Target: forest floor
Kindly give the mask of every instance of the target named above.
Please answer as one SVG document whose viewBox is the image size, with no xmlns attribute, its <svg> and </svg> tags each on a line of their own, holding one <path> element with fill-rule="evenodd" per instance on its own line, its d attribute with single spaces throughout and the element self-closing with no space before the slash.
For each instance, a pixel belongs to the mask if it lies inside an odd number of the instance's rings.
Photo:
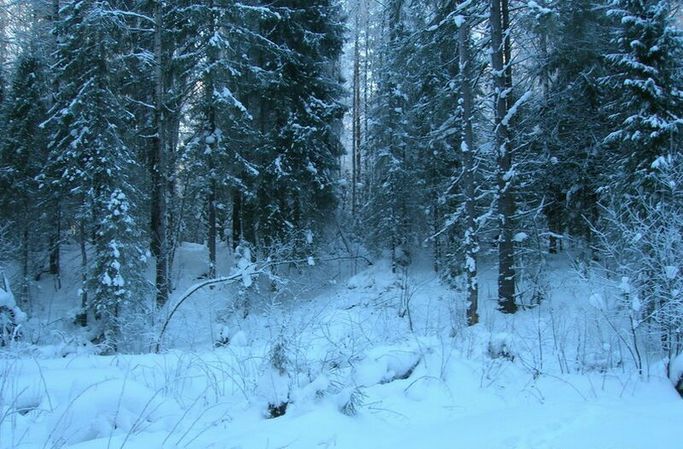
<svg viewBox="0 0 683 449">
<path fill-rule="evenodd" d="M 489 263 L 481 273 L 481 324 L 465 327 L 463 294 L 442 284 L 427 263 L 416 262 L 405 274 L 393 274 L 388 263 L 330 262 L 303 271 L 285 270 L 277 290 L 269 282 L 255 282 L 248 294 L 249 309 L 235 299 L 239 288 L 234 285 L 203 289 L 182 305 L 171 322 L 159 354 L 99 355 L 64 317 L 78 305 L 77 255 L 73 253 L 73 277 L 65 276 L 61 290 L 56 292 L 49 280 L 42 281 L 33 313 L 42 317 L 26 330 L 37 344 L 21 343 L 0 353 L 0 448 L 146 449 L 165 448 L 235 448 L 252 449 L 299 448 L 400 449 L 404 448 L 533 449 L 650 449 L 683 447 L 683 402 L 666 377 L 661 360 L 645 360 L 645 373 L 638 374 L 626 339 L 602 317 L 615 288 L 565 255 L 549 258 L 539 281 L 527 285 L 543 295 L 542 303 L 506 317 L 495 310 L 495 266 Z M 205 271 L 205 247 L 185 243 L 177 254 L 176 285 L 172 305 Z M 272 408 L 283 403 L 284 415 L 271 419 Z M 218 272 L 228 273 L 230 264 L 226 257 Z M 406 303 L 409 313 L 398 313 Z"/>
</svg>

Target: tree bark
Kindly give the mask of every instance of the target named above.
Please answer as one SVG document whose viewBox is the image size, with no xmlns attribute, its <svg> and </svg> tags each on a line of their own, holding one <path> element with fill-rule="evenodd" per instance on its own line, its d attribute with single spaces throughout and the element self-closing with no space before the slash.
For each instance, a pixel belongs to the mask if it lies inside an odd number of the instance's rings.
<svg viewBox="0 0 683 449">
<path fill-rule="evenodd" d="M 216 246 L 217 242 L 216 205 L 217 198 L 216 165 L 215 161 L 218 144 L 215 104 L 213 102 L 213 97 L 215 88 L 213 75 L 209 69 L 205 90 L 206 99 L 209 108 L 208 115 L 208 128 L 212 142 L 206 141 L 205 143 L 209 145 L 211 149 L 208 158 L 209 179 L 208 208 L 208 234 L 207 239 L 209 255 L 209 266 L 208 277 L 211 279 L 216 277 Z M 209 48 L 207 58 L 211 67 L 216 63 L 217 56 L 215 48 Z M 211 17 L 209 21 L 209 35 L 213 36 L 215 32 L 215 18 Z M 212 15 L 214 14 L 213 9 L 213 1 L 209 0 L 208 5 Z"/>
<path fill-rule="evenodd" d="M 209 260 L 209 267 L 208 278 L 216 278 L 216 241 L 217 243 L 216 233 L 217 229 L 216 224 L 216 182 L 214 179 L 210 179 L 209 183 L 208 208 L 208 238 Z"/>
<path fill-rule="evenodd" d="M 58 289 L 61 289 L 61 274 L 60 270 L 61 262 L 60 254 L 61 244 L 61 221 L 62 217 L 61 204 L 59 198 L 54 199 L 55 213 L 55 221 L 53 231 L 54 231 L 50 238 L 49 247 L 50 245 L 49 264 L 49 273 L 56 276 L 56 285 Z M 59 20 L 60 0 L 52 0 L 52 7 L 50 15 L 50 19 L 54 25 Z M 54 92 L 59 92 L 59 82 L 55 79 L 53 83 Z"/>
<path fill-rule="evenodd" d="M 49 246 L 49 273 L 56 276 L 58 288 L 61 288 L 60 271 L 60 256 L 61 234 L 61 208 L 59 201 L 55 201 L 56 205 L 55 206 L 54 226 L 53 231 L 50 237 Z"/>
<path fill-rule="evenodd" d="M 81 217 L 79 225 L 80 234 L 79 237 L 79 244 L 81 260 L 81 277 L 82 283 L 80 291 L 81 301 L 81 312 L 77 315 L 76 320 L 78 324 L 84 327 L 87 325 L 88 309 L 88 292 L 87 288 L 88 272 L 88 261 L 86 249 L 86 238 L 87 240 L 86 232 L 85 219 Z"/>
<path fill-rule="evenodd" d="M 361 104 L 360 81 L 360 17 L 360 2 L 358 2 L 358 9 L 356 13 L 355 32 L 354 66 L 353 71 L 353 122 L 352 127 L 353 131 L 352 160 L 352 215 L 355 216 L 357 207 L 359 202 L 358 185 L 360 183 L 361 169 L 361 159 L 360 155 L 361 137 Z"/>
<path fill-rule="evenodd" d="M 30 271 L 29 267 L 30 259 L 30 239 L 28 218 L 28 214 L 26 212 L 24 216 L 22 236 L 21 239 L 21 255 L 22 277 L 20 300 L 21 308 L 25 311 L 31 311 L 30 294 Z"/>
<path fill-rule="evenodd" d="M 234 189 L 233 193 L 232 210 L 232 247 L 234 252 L 239 244 L 242 238 L 242 202 L 241 193 L 238 189 Z"/>
<path fill-rule="evenodd" d="M 511 47 L 508 27 L 509 17 L 507 0 L 491 0 L 490 9 L 491 44 L 491 55 L 494 84 L 495 126 L 495 143 L 498 161 L 497 178 L 497 205 L 500 229 L 499 240 L 498 304 L 500 310 L 505 313 L 512 313 L 517 312 L 515 278 L 514 219 L 516 208 L 513 187 L 514 177 L 513 170 L 513 155 L 509 140 L 509 116 L 512 79 L 510 61 Z"/>
<path fill-rule="evenodd" d="M 164 127 L 165 122 L 163 93 L 164 89 L 163 71 L 164 59 L 163 61 L 161 34 L 163 29 L 161 5 L 159 0 L 154 3 L 154 20 L 155 24 L 154 43 L 155 72 L 154 77 L 155 96 L 153 122 L 154 134 L 152 138 L 150 164 L 152 187 L 151 204 L 152 252 L 156 260 L 155 284 L 156 288 L 156 304 L 162 308 L 168 299 L 169 289 L 168 243 L 167 214 L 167 173 L 165 147 L 165 139 L 166 135 Z"/>
<path fill-rule="evenodd" d="M 459 71 L 461 75 L 461 92 L 463 125 L 462 140 L 463 188 L 465 199 L 465 233 L 464 237 L 465 253 L 465 270 L 467 282 L 467 297 L 468 301 L 467 316 L 468 325 L 476 325 L 479 321 L 478 306 L 477 260 L 479 249 L 476 225 L 476 196 L 474 175 L 476 170 L 474 158 L 474 136 L 472 123 L 474 114 L 473 81 L 474 77 L 472 71 L 470 49 L 470 27 L 468 18 L 460 25 L 458 38 L 459 44 Z"/>
</svg>

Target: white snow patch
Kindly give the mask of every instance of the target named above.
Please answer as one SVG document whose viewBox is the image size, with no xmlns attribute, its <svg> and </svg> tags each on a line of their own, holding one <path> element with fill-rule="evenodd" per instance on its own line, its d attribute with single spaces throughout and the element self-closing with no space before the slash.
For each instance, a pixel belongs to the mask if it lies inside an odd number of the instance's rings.
<svg viewBox="0 0 683 449">
<path fill-rule="evenodd" d="M 513 240 L 514 242 L 521 243 L 525 241 L 529 238 L 528 234 L 524 232 L 519 232 L 514 235 Z"/>
<path fill-rule="evenodd" d="M 665 273 L 668 279 L 672 280 L 677 278 L 679 274 L 679 268 L 675 266 L 666 266 L 665 269 Z"/>
</svg>

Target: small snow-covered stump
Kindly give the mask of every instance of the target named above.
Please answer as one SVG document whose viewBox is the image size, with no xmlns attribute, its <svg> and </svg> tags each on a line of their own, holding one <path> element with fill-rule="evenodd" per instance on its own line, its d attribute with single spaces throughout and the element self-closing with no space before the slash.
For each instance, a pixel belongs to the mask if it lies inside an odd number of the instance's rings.
<svg viewBox="0 0 683 449">
<path fill-rule="evenodd" d="M 17 339 L 20 335 L 20 326 L 26 319 L 26 315 L 17 305 L 13 294 L 10 288 L 9 282 L 3 272 L 0 282 L 0 346 L 4 346 Z"/>
<path fill-rule="evenodd" d="M 681 353 L 670 362 L 668 369 L 669 378 L 680 395 L 683 397 L 683 353 Z"/>
<path fill-rule="evenodd" d="M 229 345 L 231 340 L 230 337 L 230 329 L 226 325 L 222 326 L 215 339 L 214 344 L 215 347 L 224 347 Z"/>
<path fill-rule="evenodd" d="M 501 358 L 506 359 L 512 362 L 516 359 L 512 348 L 510 335 L 505 333 L 499 333 L 491 336 L 487 350 L 489 356 L 493 359 Z"/>
<path fill-rule="evenodd" d="M 287 368 L 289 364 L 287 352 L 286 343 L 283 338 L 279 338 L 274 344 L 268 356 L 267 365 L 265 371 L 258 382 L 257 387 L 257 394 L 267 403 L 265 417 L 268 418 L 277 418 L 284 415 L 290 402 L 290 379 Z"/>
<path fill-rule="evenodd" d="M 215 339 L 214 344 L 216 348 L 229 346 L 244 347 L 248 345 L 248 340 L 247 336 L 245 332 L 241 330 L 238 331 L 233 334 L 228 326 L 222 325 Z"/>
<path fill-rule="evenodd" d="M 236 247 L 234 257 L 235 263 L 234 272 L 240 276 L 241 280 L 241 285 L 237 295 L 238 297 L 236 301 L 238 307 L 242 307 L 242 316 L 245 320 L 249 314 L 249 303 L 247 290 L 251 288 L 254 282 L 256 268 L 250 245 L 246 242 L 240 242 L 240 244 Z"/>
</svg>

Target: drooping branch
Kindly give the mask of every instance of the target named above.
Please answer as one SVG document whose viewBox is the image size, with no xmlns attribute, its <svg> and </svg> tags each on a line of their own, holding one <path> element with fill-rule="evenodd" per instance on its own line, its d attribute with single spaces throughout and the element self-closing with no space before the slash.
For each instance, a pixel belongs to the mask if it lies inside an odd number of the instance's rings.
<svg viewBox="0 0 683 449">
<path fill-rule="evenodd" d="M 203 288 L 221 284 L 228 285 L 242 278 L 245 272 L 241 271 L 232 275 L 203 281 L 192 286 L 180 297 L 164 320 L 156 342 L 154 352 L 159 353 L 162 339 L 171 320 L 181 305 L 195 293 Z M 266 261 L 253 270 L 247 273 L 251 276 L 258 276 L 267 273 L 270 268 L 276 266 L 289 264 L 308 263 L 310 259 L 291 259 L 293 260 L 273 261 Z M 343 256 L 330 258 L 318 259 L 321 262 L 329 262 L 343 260 L 355 260 L 360 259 L 365 261 L 370 266 L 374 264 L 367 257 L 360 256 Z"/>
</svg>

